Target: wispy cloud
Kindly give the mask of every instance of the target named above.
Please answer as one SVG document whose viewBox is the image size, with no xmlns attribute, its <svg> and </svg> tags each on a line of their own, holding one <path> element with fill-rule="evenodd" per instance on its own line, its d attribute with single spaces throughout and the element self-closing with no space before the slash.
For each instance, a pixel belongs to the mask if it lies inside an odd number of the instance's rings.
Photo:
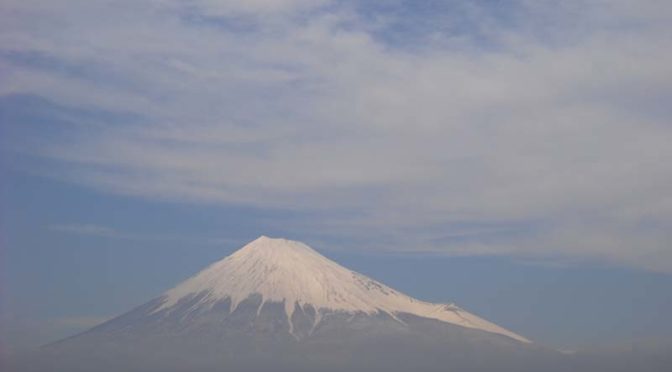
<svg viewBox="0 0 672 372">
<path fill-rule="evenodd" d="M 47 228 L 52 231 L 67 233 L 81 235 L 85 235 L 105 237 L 119 237 L 120 235 L 117 231 L 109 227 L 96 225 L 86 224 L 68 224 L 64 225 L 51 225 Z"/>
<path fill-rule="evenodd" d="M 384 250 L 426 250 L 451 254 L 507 254 L 528 257 L 570 257 L 672 272 L 672 173 L 669 166 L 672 157 L 669 101 L 672 97 L 672 44 L 672 6 L 667 2 L 516 1 L 503 8 L 484 2 L 433 4 L 431 9 L 400 0 L 380 9 L 367 2 L 255 1 L 191 1 L 189 8 L 176 1 L 118 1 L 114 7 L 95 1 L 60 1 L 6 1 L 0 36 L 2 70 L 11 71 L 0 93 L 37 95 L 65 108 L 84 108 L 102 113 L 131 113 L 139 119 L 130 124 L 101 124 L 95 131 L 65 126 L 63 139 L 35 136 L 14 139 L 15 147 L 53 162 L 47 174 L 109 192 L 149 198 L 318 211 L 322 218 L 278 223 L 302 236 L 316 229 L 370 246 L 378 242 Z M 519 233 L 471 236 L 467 239 L 440 239 L 465 233 L 464 226 L 512 227 Z M 89 228 L 89 234 L 109 235 L 115 232 Z M 416 16 L 427 22 L 404 22 Z"/>
<path fill-rule="evenodd" d="M 69 327 L 80 329 L 87 329 L 98 325 L 112 318 L 109 316 L 78 316 L 76 317 L 67 317 L 55 319 L 54 321 L 58 326 Z"/>
<path fill-rule="evenodd" d="M 167 241 L 193 243 L 209 245 L 224 246 L 228 248 L 233 248 L 242 242 L 238 239 L 212 236 L 192 236 L 181 234 L 172 234 L 142 233 L 122 231 L 111 227 L 91 224 L 55 224 L 47 226 L 47 229 L 54 232 L 76 235 L 87 236 L 109 239 L 115 239 L 141 241 Z"/>
</svg>

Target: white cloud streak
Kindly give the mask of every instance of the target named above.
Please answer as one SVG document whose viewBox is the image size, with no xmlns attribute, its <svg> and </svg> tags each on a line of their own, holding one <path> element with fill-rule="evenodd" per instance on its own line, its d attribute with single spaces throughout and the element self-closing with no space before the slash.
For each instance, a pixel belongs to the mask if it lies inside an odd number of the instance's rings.
<svg viewBox="0 0 672 372">
<path fill-rule="evenodd" d="M 117 231 L 111 228 L 103 226 L 88 224 L 69 224 L 65 225 L 51 225 L 47 228 L 52 231 L 66 233 L 81 235 L 85 235 L 105 237 L 115 237 L 119 235 Z"/>
<path fill-rule="evenodd" d="M 137 114 L 144 119 L 136 125 L 110 126 L 67 143 L 33 138 L 31 153 L 60 162 L 59 177 L 110 192 L 144 197 L 324 211 L 323 221 L 302 221 L 288 228 L 299 232 L 317 229 L 358 239 L 370 245 L 383 240 L 380 249 L 440 252 L 450 254 L 499 254 L 597 261 L 672 272 L 672 169 L 672 114 L 667 104 L 672 96 L 672 7 L 665 1 L 562 2 L 512 1 L 511 27 L 476 4 L 466 13 L 472 28 L 457 35 L 439 30 L 416 39 L 414 47 L 382 41 L 371 22 L 347 2 L 336 5 L 324 2 L 122 1 L 113 6 L 97 1 L 6 1 L 0 41 L 4 53 L 27 54 L 46 59 L 45 66 L 3 61 L 7 74 L 0 94 L 34 94 L 62 105 Z M 463 234 L 459 224 L 491 225 L 521 231 L 491 239 L 440 239 Z M 382 27 L 406 15 L 391 13 L 380 17 Z M 477 32 L 484 40 L 468 37 Z"/>
</svg>

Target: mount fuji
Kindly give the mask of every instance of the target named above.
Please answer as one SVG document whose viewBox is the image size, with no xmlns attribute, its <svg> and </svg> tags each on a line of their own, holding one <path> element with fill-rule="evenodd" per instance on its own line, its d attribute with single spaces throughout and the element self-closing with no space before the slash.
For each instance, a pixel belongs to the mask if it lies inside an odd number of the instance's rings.
<svg viewBox="0 0 672 372">
<path fill-rule="evenodd" d="M 403 323 L 399 316 L 406 314 L 503 335 L 522 342 L 530 342 L 523 337 L 469 313 L 452 304 L 433 304 L 414 299 L 365 276 L 347 269 L 328 259 L 303 243 L 282 239 L 273 239 L 262 236 L 226 258 L 214 264 L 190 279 L 167 292 L 162 298 L 162 303 L 152 313 L 164 312 L 169 313 L 181 304 L 194 302 L 188 311 L 208 311 L 218 304 L 229 304 L 229 313 L 233 313 L 242 302 L 254 296 L 259 297 L 256 314 L 260 314 L 266 304 L 281 303 L 284 308 L 289 334 L 298 340 L 313 334 L 323 318 L 332 314 L 369 315 L 382 314 Z M 308 312 L 312 322 L 310 329 L 295 328 L 293 320 L 295 311 L 304 316 Z"/>
<path fill-rule="evenodd" d="M 535 370 L 538 360 L 557 357 L 556 353 L 535 344 L 524 337 L 472 314 L 453 304 L 436 304 L 418 300 L 340 265 L 300 242 L 262 236 L 144 305 L 73 337 L 45 346 L 27 370 L 74 371 L 439 371 Z"/>
</svg>

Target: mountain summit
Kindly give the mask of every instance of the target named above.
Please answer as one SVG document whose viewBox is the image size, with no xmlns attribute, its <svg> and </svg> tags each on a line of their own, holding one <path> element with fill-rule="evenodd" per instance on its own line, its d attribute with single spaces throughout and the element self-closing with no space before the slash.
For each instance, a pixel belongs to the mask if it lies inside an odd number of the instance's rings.
<svg viewBox="0 0 672 372">
<path fill-rule="evenodd" d="M 335 263 L 303 243 L 262 236 L 154 299 L 122 315 L 80 334 L 44 347 L 40 356 L 30 358 L 28 371 L 99 371 L 198 371 L 202 372 L 279 371 L 443 371 L 447 369 L 465 371 L 508 371 L 547 370 L 531 362 L 553 354 L 523 337 L 478 317 L 452 304 L 434 304 L 418 300 Z"/>
<path fill-rule="evenodd" d="M 194 296 L 199 296 L 199 301 L 192 306 L 196 308 L 203 307 L 210 308 L 223 301 L 230 301 L 230 312 L 234 311 L 241 302 L 254 295 L 259 295 L 261 299 L 257 313 L 261 312 L 265 303 L 282 303 L 289 323 L 289 332 L 294 335 L 292 317 L 295 309 L 310 307 L 316 311 L 315 326 L 319 323 L 322 313 L 329 312 L 361 313 L 371 315 L 382 312 L 398 320 L 397 314 L 409 314 L 466 327 L 504 335 L 522 342 L 530 342 L 525 338 L 467 312 L 452 304 L 434 304 L 417 300 L 365 276 L 345 268 L 301 242 L 283 239 L 277 239 L 261 236 L 229 256 L 217 262 L 166 293 L 162 304 L 154 312 L 170 309 Z"/>
</svg>

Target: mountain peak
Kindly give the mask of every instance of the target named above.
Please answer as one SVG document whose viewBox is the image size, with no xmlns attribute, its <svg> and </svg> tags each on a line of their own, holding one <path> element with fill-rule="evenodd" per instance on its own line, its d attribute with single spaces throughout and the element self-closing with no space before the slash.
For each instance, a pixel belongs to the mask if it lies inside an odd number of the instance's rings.
<svg viewBox="0 0 672 372">
<path fill-rule="evenodd" d="M 257 238 L 248 244 L 248 245 L 257 244 L 263 244 L 274 241 L 289 241 L 288 239 L 280 238 L 272 238 L 268 236 L 264 235 L 262 235 Z"/>
<path fill-rule="evenodd" d="M 283 238 L 272 238 L 265 235 L 261 235 L 256 239 L 247 244 L 236 252 L 244 252 L 258 250 L 287 250 L 302 251 L 306 252 L 310 251 L 315 252 L 314 250 L 303 243 L 296 241 Z"/>
<path fill-rule="evenodd" d="M 270 280 L 274 280 L 290 286 L 289 280 L 296 284 L 302 281 L 315 279 L 319 274 L 315 269 L 322 267 L 326 264 L 339 266 L 334 262 L 329 260 L 310 247 L 301 242 L 282 238 L 271 238 L 263 235 L 244 246 L 230 256 L 215 264 L 221 263 L 221 270 L 227 270 L 237 266 L 248 268 L 247 274 L 256 273 L 260 275 L 255 277 L 258 284 Z M 247 278 L 248 281 L 253 278 Z"/>
<path fill-rule="evenodd" d="M 323 312 L 363 313 L 367 314 L 386 313 L 396 319 L 397 315 L 405 313 L 505 335 L 527 343 L 525 338 L 475 316 L 453 305 L 434 304 L 418 300 L 397 291 L 363 275 L 352 271 L 325 257 L 304 243 L 285 239 L 267 237 L 262 235 L 227 257 L 217 262 L 164 294 L 162 304 L 156 311 L 167 309 L 196 296 L 200 297 L 197 307 L 211 307 L 218 303 L 230 301 L 230 311 L 234 311 L 241 302 L 252 296 L 262 296 L 259 312 L 266 302 L 283 303 L 291 327 L 292 316 L 297 306 L 303 308 L 309 306 L 316 311 L 318 319 Z"/>
</svg>

